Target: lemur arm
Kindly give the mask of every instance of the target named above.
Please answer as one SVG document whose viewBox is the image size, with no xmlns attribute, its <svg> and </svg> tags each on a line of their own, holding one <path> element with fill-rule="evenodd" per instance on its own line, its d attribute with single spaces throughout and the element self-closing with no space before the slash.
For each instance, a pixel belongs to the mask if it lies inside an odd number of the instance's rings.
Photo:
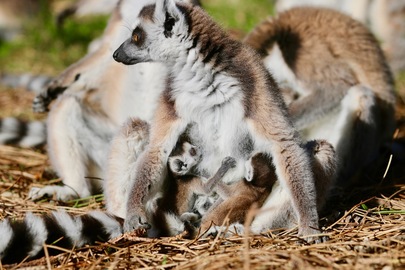
<svg viewBox="0 0 405 270">
<path fill-rule="evenodd" d="M 278 101 L 274 98 L 262 98 L 255 100 L 256 104 L 255 109 L 248 117 L 247 121 L 251 136 L 255 142 L 256 147 L 271 155 L 276 169 L 276 174 L 282 185 L 286 187 L 290 194 L 294 209 L 297 214 L 299 222 L 299 235 L 303 235 L 307 236 L 319 233 L 318 217 L 316 201 L 316 195 L 315 184 L 310 161 L 309 156 L 305 149 L 300 145 L 301 141 L 297 132 L 293 127 L 287 116 L 286 108 L 282 108 L 277 104 L 271 104 Z"/>
<path fill-rule="evenodd" d="M 209 194 L 214 190 L 221 181 L 221 180 L 228 171 L 236 166 L 236 161 L 234 158 L 230 157 L 225 157 L 222 162 L 220 167 L 213 177 L 209 178 L 207 182 L 202 185 L 202 187 L 204 191 L 204 193 Z"/>
<path fill-rule="evenodd" d="M 84 72 L 91 70 L 93 66 L 94 67 L 100 64 L 100 60 L 104 58 L 105 49 L 101 48 L 96 51 L 89 54 L 77 62 L 73 64 L 63 71 L 59 76 L 54 79 L 49 83 L 44 91 L 35 97 L 32 104 L 34 112 L 42 113 L 48 111 L 49 104 L 54 100 L 60 95 L 64 93 L 70 86 L 80 80 L 80 78 Z M 82 87 L 78 87 L 74 89 L 88 90 Z"/>
<path fill-rule="evenodd" d="M 181 134 L 185 131 L 187 124 L 177 117 L 172 106 L 162 98 L 159 103 L 153 123 L 151 127 L 151 137 L 150 144 L 140 158 L 136 166 L 136 176 L 133 182 L 133 185 L 128 197 L 126 219 L 124 225 L 124 231 L 130 231 L 142 228 L 147 228 L 150 226 L 147 222 L 144 207 L 144 203 L 152 188 L 163 180 L 167 167 L 167 163 L 168 157 L 172 150 L 175 146 Z"/>
</svg>

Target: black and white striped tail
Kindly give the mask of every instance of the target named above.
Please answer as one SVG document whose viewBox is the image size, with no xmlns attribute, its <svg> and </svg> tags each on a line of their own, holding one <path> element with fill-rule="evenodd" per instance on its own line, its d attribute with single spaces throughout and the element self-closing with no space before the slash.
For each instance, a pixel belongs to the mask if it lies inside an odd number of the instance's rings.
<svg viewBox="0 0 405 270">
<path fill-rule="evenodd" d="M 9 74 L 5 73 L 0 75 L 0 84 L 8 87 L 15 88 L 22 88 L 26 90 L 34 93 L 38 95 L 44 91 L 45 91 L 47 85 L 52 79 L 51 77 L 44 75 L 33 75 L 28 73 L 20 74 Z"/>
<path fill-rule="evenodd" d="M 2 264 L 18 263 L 25 259 L 32 259 L 44 256 L 44 252 L 43 248 L 44 244 L 56 246 L 68 249 L 75 247 L 80 247 L 87 244 L 92 244 L 96 241 L 107 241 L 121 235 L 123 220 L 105 212 L 97 211 L 93 211 L 81 216 L 74 216 L 62 211 L 55 211 L 50 214 L 39 216 L 29 213 L 24 220 L 16 221 L 5 220 L 0 223 L 0 259 Z M 61 251 L 59 251 L 50 247 L 48 251 L 51 256 Z"/>
<path fill-rule="evenodd" d="M 0 119 L 0 144 L 7 145 L 15 145 L 23 147 L 38 147 L 44 145 L 46 142 L 46 125 L 45 121 L 23 121 L 19 119 L 10 117 Z"/>
</svg>

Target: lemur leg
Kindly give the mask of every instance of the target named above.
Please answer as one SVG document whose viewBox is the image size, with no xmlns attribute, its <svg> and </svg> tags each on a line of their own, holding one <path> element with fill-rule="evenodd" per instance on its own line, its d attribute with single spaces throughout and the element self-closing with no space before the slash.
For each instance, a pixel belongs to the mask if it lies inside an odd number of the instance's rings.
<svg viewBox="0 0 405 270">
<path fill-rule="evenodd" d="M 146 147 L 149 142 L 149 125 L 148 123 L 137 118 L 130 118 L 121 128 L 117 134 L 114 137 L 111 143 L 108 166 L 104 183 L 104 192 L 107 211 L 115 215 L 125 219 L 126 211 L 126 203 L 131 187 L 132 181 L 135 177 L 135 165 L 137 160 Z"/>
<path fill-rule="evenodd" d="M 341 102 L 340 110 L 332 136 L 328 139 L 335 148 L 339 161 L 339 181 L 344 183 L 339 183 L 340 186 L 344 186 L 347 179 L 355 173 L 358 169 L 363 167 L 373 159 L 376 155 L 376 145 L 382 139 L 377 136 L 381 136 L 378 127 L 384 119 L 380 118 L 375 96 L 372 90 L 365 86 L 361 85 L 356 85 L 351 88 Z"/>
<path fill-rule="evenodd" d="M 254 202 L 254 198 L 240 194 L 239 196 L 234 196 L 229 198 L 218 205 L 213 209 L 206 214 L 203 218 L 200 231 L 203 233 L 212 225 L 216 225 L 218 226 L 222 225 L 226 217 L 230 218 L 229 219 L 229 224 L 239 222 L 243 223 L 246 215 L 250 208 L 249 208 Z"/>
<path fill-rule="evenodd" d="M 262 212 L 256 216 L 251 225 L 251 230 L 253 234 L 258 234 L 267 230 L 283 228 L 292 228 L 298 224 L 298 219 L 292 206 L 291 196 L 286 188 L 281 185 L 278 180 L 274 185 L 271 193 L 261 208 Z M 313 169 L 317 196 L 317 210 L 319 211 L 322 207 L 327 197 L 330 188 L 336 176 L 337 168 L 337 157 L 334 149 L 332 145 L 326 141 L 322 140 L 314 140 L 316 141 L 311 141 L 306 144 L 306 150 L 310 153 L 311 163 Z"/>
<path fill-rule="evenodd" d="M 107 159 L 105 153 L 108 153 L 108 146 L 114 130 L 113 125 L 109 124 L 109 120 L 90 112 L 85 112 L 86 108 L 73 96 L 65 95 L 60 98 L 55 104 L 48 118 L 48 139 L 50 160 L 53 167 L 62 179 L 64 186 L 47 186 L 43 188 L 32 188 L 29 193 L 29 197 L 34 200 L 44 196 L 51 196 L 55 195 L 56 199 L 65 201 L 73 198 L 90 196 L 96 190 L 101 190 L 102 180 L 98 178 L 103 176 L 103 172 Z"/>
</svg>

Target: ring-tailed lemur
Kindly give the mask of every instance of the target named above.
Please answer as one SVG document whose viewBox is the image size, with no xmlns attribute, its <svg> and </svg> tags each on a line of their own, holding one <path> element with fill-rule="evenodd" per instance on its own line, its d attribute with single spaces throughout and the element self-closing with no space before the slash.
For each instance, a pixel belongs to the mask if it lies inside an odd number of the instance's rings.
<svg viewBox="0 0 405 270">
<path fill-rule="evenodd" d="M 250 231 L 255 234 L 263 233 L 269 230 L 282 228 L 286 229 L 290 229 L 298 224 L 298 218 L 294 210 L 289 192 L 277 179 L 271 159 L 261 153 L 255 153 L 246 164 L 246 174 L 243 180 L 230 185 L 221 184 L 216 190 L 224 200 L 224 201 L 214 205 L 211 210 L 203 217 L 200 231 L 206 235 L 223 229 L 221 226 L 227 216 L 229 225 L 243 224 L 247 215 L 253 204 L 263 210 L 255 217 L 250 225 Z M 333 182 L 335 180 L 337 168 L 337 158 L 332 145 L 324 140 L 314 140 L 306 143 L 305 147 L 311 159 L 311 164 L 314 175 L 317 197 L 317 211 L 321 210 L 326 200 Z M 239 228 L 238 233 L 244 232 Z"/>
<path fill-rule="evenodd" d="M 74 247 L 81 247 L 87 244 L 93 244 L 97 241 L 107 241 L 116 237 L 120 236 L 123 232 L 122 228 L 123 220 L 120 218 L 101 211 L 93 211 L 81 216 L 77 216 L 61 211 L 56 211 L 49 214 L 39 216 L 29 213 L 24 220 L 19 220 L 15 221 L 6 219 L 0 222 L 0 260 L 3 265 L 20 262 L 25 258 L 30 259 L 41 257 L 44 255 L 44 244 L 70 249 Z M 60 250 L 48 247 L 49 254 L 60 253 Z"/>
<path fill-rule="evenodd" d="M 359 0 L 355 1 L 349 0 L 277 0 L 276 5 L 277 12 L 281 12 L 293 7 L 302 6 L 315 6 L 331 8 L 345 13 L 365 24 L 373 33 L 381 43 L 382 48 L 386 55 L 389 63 L 395 74 L 405 71 L 405 1 L 391 0 Z"/>
<path fill-rule="evenodd" d="M 195 204 L 197 196 L 202 195 L 210 195 L 216 188 L 228 171 L 236 166 L 236 161 L 231 157 L 226 157 L 222 160 L 221 165 L 216 172 L 211 178 L 207 179 L 198 175 L 197 166 L 202 156 L 198 148 L 184 140 L 180 139 L 168 160 L 168 173 L 159 190 L 157 196 L 147 203 L 146 211 L 152 226 L 147 235 L 154 237 L 159 236 L 171 236 L 179 234 L 186 230 L 188 233 L 188 237 L 194 237 L 196 234 L 197 221 L 201 218 L 201 213 L 191 213 L 195 208 Z M 203 209 L 204 213 L 207 210 Z M 210 205 L 205 207 L 207 209 Z"/>
<path fill-rule="evenodd" d="M 232 156 L 239 162 L 243 162 L 254 150 L 272 156 L 278 179 L 290 192 L 293 206 L 299 221 L 299 235 L 307 236 L 319 233 L 318 216 L 316 202 L 316 190 L 309 156 L 305 150 L 302 142 L 290 119 L 276 83 L 267 71 L 258 56 L 253 50 L 239 42 L 232 39 L 200 8 L 170 0 L 143 1 L 143 7 L 132 22 L 133 33 L 114 53 L 114 59 L 127 65 L 132 65 L 143 62 L 162 62 L 168 67 L 169 77 L 166 82 L 166 87 L 160 98 L 154 119 L 151 124 L 151 136 L 149 145 L 141 155 L 136 167 L 136 176 L 128 199 L 125 226 L 127 232 L 147 225 L 144 204 L 151 190 L 160 184 L 165 171 L 168 156 L 182 133 L 191 123 L 190 139 L 202 148 L 203 157 L 198 166 L 199 171 L 212 175 L 217 165 L 227 156 Z"/>
<path fill-rule="evenodd" d="M 23 147 L 36 147 L 43 146 L 46 142 L 46 125 L 45 121 L 38 120 L 36 121 L 25 121 L 15 117 L 7 117 L 3 118 L 0 118 L 0 144 L 16 145 Z M 34 75 L 26 73 L 19 75 L 4 73 L 0 73 L 0 84 L 5 87 L 13 89 L 20 88 L 36 94 L 37 95 L 41 93 L 46 85 L 51 79 L 49 76 L 38 75 Z"/>
<path fill-rule="evenodd" d="M 163 89 L 167 74 L 166 68 L 158 63 L 146 63 L 140 66 L 126 67 L 115 62 L 112 58 L 112 53 L 125 38 L 128 34 L 128 30 L 125 26 L 139 11 L 142 6 L 140 2 L 131 0 L 124 0 L 119 2 L 110 19 L 102 37 L 102 41 L 98 48 L 67 69 L 50 83 L 47 90 L 34 100 L 34 110 L 39 111 L 45 111 L 49 102 L 58 96 L 57 100 L 51 107 L 47 122 L 47 130 L 48 150 L 52 166 L 63 180 L 64 186 L 47 186 L 43 188 L 33 187 L 29 193 L 30 199 L 37 199 L 46 195 L 54 196 L 61 201 L 76 197 L 85 197 L 100 190 L 102 182 L 88 180 L 98 178 L 105 179 L 108 152 L 110 141 L 129 116 L 138 117 L 145 121 L 150 121 L 157 105 L 158 98 Z"/>
<path fill-rule="evenodd" d="M 297 99 L 291 101 L 288 106 L 293 121 L 306 139 L 326 139 L 335 147 L 340 165 L 338 170 L 339 178 L 337 183 L 344 186 L 350 184 L 350 178 L 354 173 L 363 168 L 376 156 L 382 144 L 391 139 L 395 124 L 394 113 L 395 95 L 392 75 L 376 39 L 363 25 L 348 16 L 332 10 L 312 8 L 291 9 L 261 23 L 245 38 L 245 43 L 256 49 L 261 55 L 266 66 L 273 74 L 280 85 L 295 91 L 298 95 Z"/>
</svg>

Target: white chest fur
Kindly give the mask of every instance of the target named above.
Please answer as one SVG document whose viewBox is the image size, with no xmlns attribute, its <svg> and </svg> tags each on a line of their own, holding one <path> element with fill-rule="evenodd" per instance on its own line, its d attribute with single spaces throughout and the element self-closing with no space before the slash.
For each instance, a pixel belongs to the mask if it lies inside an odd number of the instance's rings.
<svg viewBox="0 0 405 270">
<path fill-rule="evenodd" d="M 242 163 L 247 155 L 243 146 L 248 138 L 248 132 L 243 120 L 244 115 L 243 100 L 242 102 L 243 94 L 240 88 L 239 81 L 235 78 L 219 73 L 215 73 L 210 67 L 198 61 L 193 57 L 189 57 L 186 64 L 181 67 L 173 67 L 176 69 L 176 75 L 172 80 L 172 93 L 175 100 L 175 105 L 176 113 L 184 120 L 192 125 L 189 132 L 193 142 L 202 149 L 203 158 L 199 165 L 199 169 L 211 175 L 217 170 L 221 163 L 222 159 L 228 156 L 232 156 Z"/>
</svg>

